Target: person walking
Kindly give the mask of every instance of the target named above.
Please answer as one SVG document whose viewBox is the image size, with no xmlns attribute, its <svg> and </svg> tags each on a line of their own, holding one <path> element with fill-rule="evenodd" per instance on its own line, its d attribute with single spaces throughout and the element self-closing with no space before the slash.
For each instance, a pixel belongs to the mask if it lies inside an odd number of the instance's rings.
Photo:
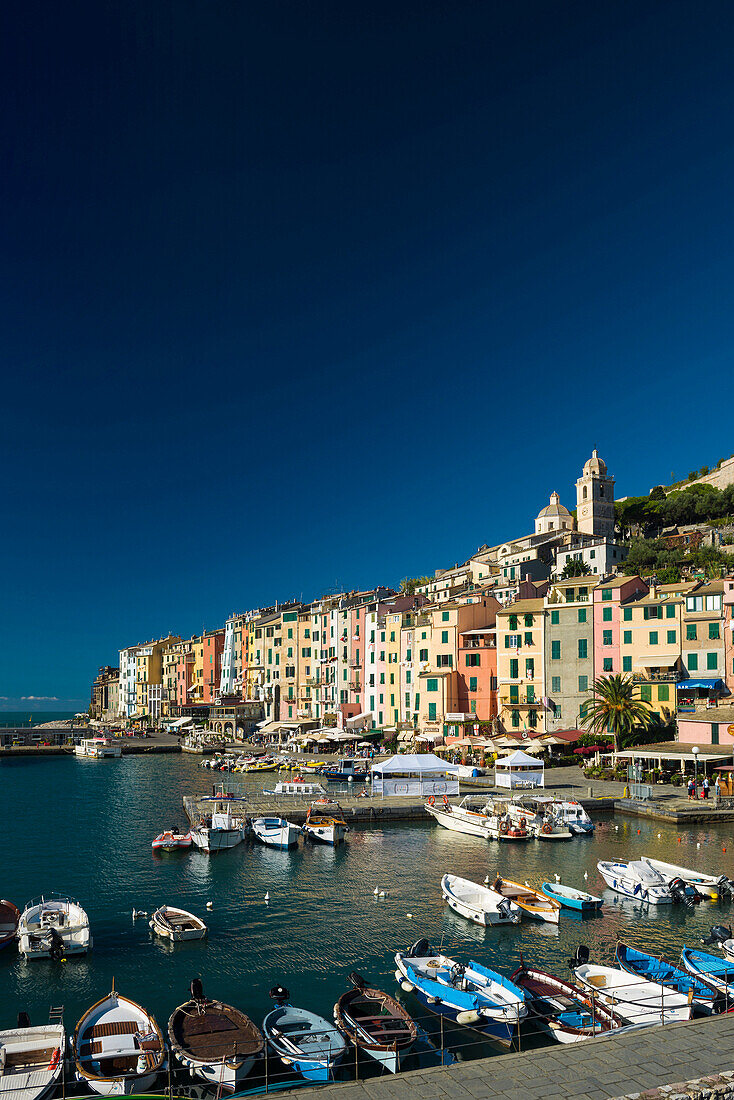
<svg viewBox="0 0 734 1100">
<path fill-rule="evenodd" d="M 720 779 L 717 773 L 715 780 L 715 802 L 718 807 L 721 796 L 721 788 Z"/>
<path fill-rule="evenodd" d="M 688 799 L 691 800 L 694 795 L 694 786 L 693 779 L 689 778 L 687 785 L 688 795 Z"/>
<path fill-rule="evenodd" d="M 708 800 L 709 788 L 709 780 L 707 776 L 704 776 L 702 787 L 702 796 L 704 800 Z"/>
</svg>

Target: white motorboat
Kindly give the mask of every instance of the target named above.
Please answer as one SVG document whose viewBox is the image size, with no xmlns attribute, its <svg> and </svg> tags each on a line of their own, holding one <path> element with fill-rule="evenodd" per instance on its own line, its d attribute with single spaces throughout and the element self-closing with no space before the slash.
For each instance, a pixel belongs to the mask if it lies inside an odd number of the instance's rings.
<svg viewBox="0 0 734 1100">
<path fill-rule="evenodd" d="M 63 1074 L 66 1039 L 63 1024 L 50 1023 L 41 1027 L 22 1026 L 0 1031 L 0 1100 L 42 1100 L 54 1091 Z M 27 1017 L 21 1012 L 18 1024 L 27 1022 Z"/>
<path fill-rule="evenodd" d="M 93 944 L 87 913 L 76 900 L 59 894 L 46 894 L 29 902 L 23 911 L 18 926 L 18 943 L 20 953 L 27 958 L 50 958 L 57 961 L 68 956 L 85 954 Z"/>
<path fill-rule="evenodd" d="M 74 749 L 76 755 L 83 758 L 104 759 L 121 758 L 121 750 L 122 746 L 120 741 L 101 737 L 81 739 Z"/>
<path fill-rule="evenodd" d="M 256 1060 L 264 1054 L 264 1037 L 256 1026 L 244 1013 L 231 1006 L 204 997 L 201 981 L 195 978 L 191 985 L 191 999 L 173 1012 L 168 1023 L 168 1035 L 172 1053 L 192 1073 L 225 1092 L 234 1092 L 253 1067 Z"/>
<path fill-rule="evenodd" d="M 587 963 L 583 963 L 574 970 L 575 976 L 580 985 L 625 1019 L 629 1023 L 640 1024 L 661 1023 L 666 1024 L 691 1019 L 691 1004 L 687 995 L 676 992 L 624 970 Z"/>
<path fill-rule="evenodd" d="M 285 819 L 277 817 L 260 817 L 251 821 L 253 831 L 257 837 L 263 844 L 280 849 L 287 849 L 297 844 L 301 831 L 300 827 L 293 824 Z"/>
<path fill-rule="evenodd" d="M 170 906 L 160 906 L 152 915 L 149 925 L 154 933 L 175 943 L 186 941 L 203 939 L 207 934 L 207 927 L 204 921 L 200 918 L 182 909 Z"/>
<path fill-rule="evenodd" d="M 296 779 L 291 781 L 278 781 L 272 789 L 264 789 L 263 793 L 276 796 L 285 795 L 296 795 L 309 796 L 326 795 L 328 790 L 320 783 Z"/>
<path fill-rule="evenodd" d="M 457 804 L 451 804 L 445 796 L 441 802 L 436 802 L 433 795 L 423 807 L 440 825 L 450 830 L 487 839 L 491 836 L 489 824 L 489 815 L 483 810 L 473 808 L 477 796 L 468 796 Z"/>
<path fill-rule="evenodd" d="M 345 839 L 348 828 L 343 818 L 331 812 L 327 813 L 321 811 L 317 806 L 313 805 L 309 809 L 303 828 L 303 833 L 312 840 L 336 846 Z M 341 809 L 337 803 L 333 803 L 335 808 L 341 816 Z"/>
<path fill-rule="evenodd" d="M 77 1079 L 101 1095 L 116 1096 L 147 1092 L 166 1065 L 166 1049 L 162 1034 L 154 1016 L 137 1004 L 114 990 L 92 1006 L 77 1023 L 72 1041 Z"/>
<path fill-rule="evenodd" d="M 674 897 L 671 891 L 669 880 L 665 878 L 647 862 L 639 861 L 598 861 L 597 867 L 602 877 L 609 887 L 616 892 L 636 900 L 656 905 L 673 903 Z"/>
<path fill-rule="evenodd" d="M 730 883 L 725 875 L 715 876 L 703 874 L 690 869 L 648 857 L 643 855 L 642 861 L 648 864 L 668 881 L 679 879 L 688 885 L 694 887 L 696 891 L 705 897 L 714 900 L 718 898 L 720 894 L 728 894 L 730 890 Z"/>
<path fill-rule="evenodd" d="M 210 853 L 231 848 L 242 841 L 246 824 L 246 818 L 244 812 L 240 810 L 235 811 L 234 798 L 222 790 L 215 794 L 199 800 L 199 805 L 203 807 L 204 812 L 201 821 L 191 829 L 191 835 L 194 845 L 201 850 Z"/>
<path fill-rule="evenodd" d="M 493 798 L 484 806 L 484 812 L 487 816 L 487 826 L 489 838 L 502 842 L 509 842 L 524 841 L 532 839 L 534 835 L 527 826 L 527 821 L 525 817 L 515 818 L 510 812 L 511 801 Z"/>
<path fill-rule="evenodd" d="M 507 810 L 510 818 L 516 825 L 520 825 L 523 820 L 527 823 L 524 827 L 534 836 L 542 840 L 553 841 L 568 840 L 572 839 L 573 834 L 566 824 L 559 821 L 555 811 L 555 801 L 551 795 L 533 795 L 520 799 L 512 800 L 507 803 Z"/>
<path fill-rule="evenodd" d="M 445 873 L 441 881 L 441 888 L 443 896 L 453 910 L 480 925 L 489 926 L 504 924 L 518 924 L 521 919 L 521 910 L 517 904 L 493 890 L 466 879 Z"/>
<path fill-rule="evenodd" d="M 594 835 L 595 825 L 588 813 L 578 801 L 566 800 L 555 800 L 553 806 L 553 810 L 556 822 L 561 826 L 565 825 L 573 835 Z"/>
</svg>

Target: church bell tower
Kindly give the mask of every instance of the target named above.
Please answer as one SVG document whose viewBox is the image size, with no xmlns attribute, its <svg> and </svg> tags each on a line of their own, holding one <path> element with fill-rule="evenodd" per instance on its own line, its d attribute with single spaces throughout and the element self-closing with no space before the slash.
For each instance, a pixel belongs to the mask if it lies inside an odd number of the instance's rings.
<svg viewBox="0 0 734 1100">
<path fill-rule="evenodd" d="M 614 535 L 614 491 L 615 479 L 608 475 L 606 464 L 599 458 L 597 450 L 593 449 L 591 458 L 585 463 L 582 475 L 576 482 L 577 498 L 577 530 L 588 535 L 612 539 Z"/>
</svg>

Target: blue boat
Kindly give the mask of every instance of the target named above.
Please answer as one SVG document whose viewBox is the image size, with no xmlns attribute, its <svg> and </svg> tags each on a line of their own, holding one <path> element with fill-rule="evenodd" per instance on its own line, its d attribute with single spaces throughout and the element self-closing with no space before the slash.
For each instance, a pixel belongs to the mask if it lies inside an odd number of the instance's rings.
<svg viewBox="0 0 734 1100">
<path fill-rule="evenodd" d="M 280 985 L 269 991 L 277 1006 L 264 1018 L 263 1033 L 269 1046 L 280 1058 L 284 1064 L 290 1065 L 307 1079 L 315 1082 L 324 1083 L 334 1079 L 334 1071 L 346 1052 L 347 1044 L 345 1039 L 332 1023 L 308 1010 L 290 1005 L 288 991 Z"/>
<path fill-rule="evenodd" d="M 602 899 L 589 893 L 558 883 L 552 884 L 545 881 L 542 885 L 542 892 L 548 897 L 556 901 L 563 907 L 583 912 L 592 912 L 602 908 Z"/>
<path fill-rule="evenodd" d="M 695 950 L 684 946 L 681 952 L 681 960 L 686 971 L 695 976 L 703 979 L 725 995 L 726 999 L 732 998 L 734 1004 L 734 962 L 702 951 Z"/>
<path fill-rule="evenodd" d="M 320 775 L 331 782 L 365 782 L 367 778 L 367 771 L 358 771 L 355 767 L 355 762 L 350 758 L 338 759 L 337 765 L 327 766 L 321 770 Z"/>
<path fill-rule="evenodd" d="M 662 957 L 657 957 L 629 946 L 618 940 L 616 948 L 616 958 L 621 968 L 628 972 L 639 976 L 677 992 L 690 996 L 700 1010 L 709 1013 L 719 1010 L 721 998 L 720 992 L 711 982 L 692 972 L 681 969 Z"/>
<path fill-rule="evenodd" d="M 473 960 L 464 965 L 431 949 L 426 939 L 417 941 L 407 952 L 396 953 L 396 978 L 404 990 L 413 994 L 426 1009 L 460 1024 L 478 1030 L 489 1038 L 506 1046 L 510 1045 L 520 1022 L 527 1014 L 524 991 L 508 979 Z"/>
</svg>

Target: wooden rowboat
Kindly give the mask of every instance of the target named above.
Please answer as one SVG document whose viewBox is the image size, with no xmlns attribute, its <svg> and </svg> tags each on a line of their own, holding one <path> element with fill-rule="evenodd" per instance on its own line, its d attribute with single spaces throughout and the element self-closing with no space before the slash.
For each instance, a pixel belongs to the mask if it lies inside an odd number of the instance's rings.
<svg viewBox="0 0 734 1100">
<path fill-rule="evenodd" d="M 498 875 L 491 885 L 492 889 L 520 907 L 529 917 L 546 922 L 558 924 L 561 906 L 558 902 L 545 896 L 542 892 L 527 885 L 522 885 Z"/>
<path fill-rule="evenodd" d="M 400 1069 L 401 1057 L 406 1055 L 416 1040 L 418 1032 L 417 1026 L 403 1006 L 387 993 L 367 986 L 364 978 L 355 972 L 349 975 L 354 987 L 342 995 L 334 1006 L 334 1019 L 337 1026 L 352 1043 L 382 1065 L 390 1072 L 395 1073 Z"/>
</svg>

